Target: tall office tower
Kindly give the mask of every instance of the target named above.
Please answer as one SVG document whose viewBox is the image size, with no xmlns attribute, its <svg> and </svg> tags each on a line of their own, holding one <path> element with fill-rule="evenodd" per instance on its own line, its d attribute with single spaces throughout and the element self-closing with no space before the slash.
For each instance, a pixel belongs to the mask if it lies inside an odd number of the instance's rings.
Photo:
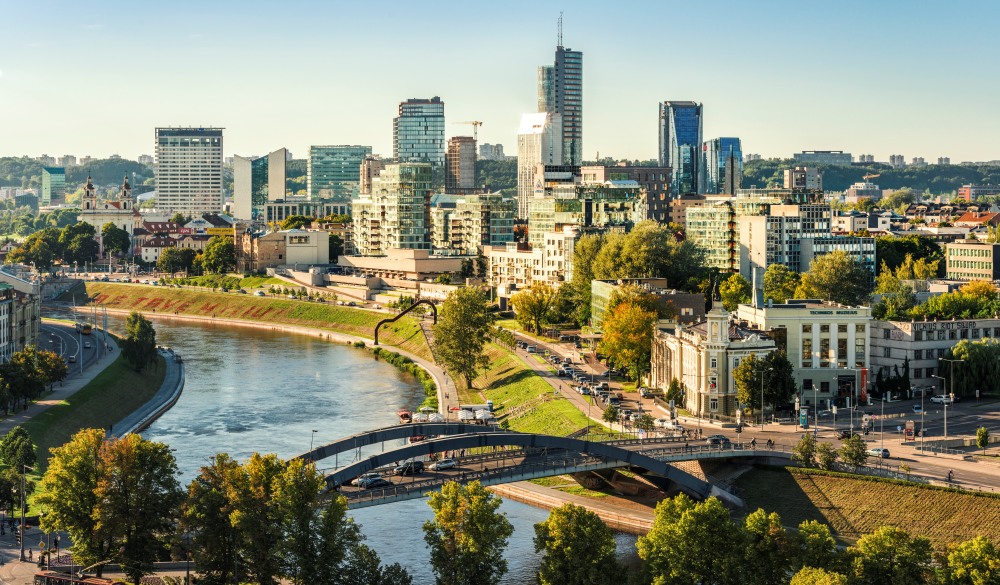
<svg viewBox="0 0 1000 585">
<path fill-rule="evenodd" d="M 445 162 L 445 125 L 444 104 L 438 96 L 429 99 L 410 99 L 399 104 L 398 115 L 393 121 L 393 156 L 396 162 L 430 163 L 437 174 L 442 170 Z"/>
<path fill-rule="evenodd" d="M 474 137 L 464 136 L 457 136 L 449 139 L 446 157 L 445 182 L 445 192 L 459 194 L 465 193 L 476 187 L 476 141 Z"/>
<path fill-rule="evenodd" d="M 583 53 L 564 47 L 562 40 L 562 20 L 560 16 L 558 40 L 553 66 L 541 66 L 538 70 L 538 111 L 560 116 L 561 121 L 562 159 L 552 164 L 580 165 L 583 157 L 583 102 L 582 97 Z"/>
<path fill-rule="evenodd" d="M 672 170 L 671 193 L 673 197 L 698 192 L 702 141 L 702 105 L 696 102 L 684 101 L 666 101 L 659 104 L 659 167 L 669 166 Z"/>
<path fill-rule="evenodd" d="M 65 198 L 65 169 L 61 167 L 43 167 L 42 176 L 42 188 L 41 197 L 38 203 L 41 206 L 48 206 L 54 203 L 62 203 Z"/>
<path fill-rule="evenodd" d="M 158 209 L 174 213 L 179 212 L 191 215 L 220 212 L 223 208 L 224 199 L 223 182 L 223 128 L 188 128 L 166 127 L 155 129 L 156 183 Z"/>
<path fill-rule="evenodd" d="M 563 146 L 560 116 L 543 112 L 531 114 L 523 114 L 518 134 L 518 197 L 517 218 L 528 219 L 530 200 L 533 196 L 535 188 L 534 182 L 537 164 L 558 165 L 563 160 L 562 151 Z"/>
<path fill-rule="evenodd" d="M 307 194 L 309 199 L 326 198 L 347 201 L 354 197 L 360 192 L 360 171 L 362 162 L 372 154 L 372 146 L 338 145 L 336 146 L 310 146 L 307 164 Z"/>
<path fill-rule="evenodd" d="M 741 188 L 743 162 L 740 139 L 723 137 L 710 140 L 705 142 L 702 149 L 703 159 L 701 167 L 701 187 L 699 192 L 709 194 L 716 194 L 725 193 L 731 195 L 735 195 L 735 190 Z"/>
<path fill-rule="evenodd" d="M 386 166 L 386 162 L 378 155 L 370 155 L 365 157 L 361 164 L 360 171 L 359 194 L 371 194 L 373 181 L 377 177 Z"/>
<path fill-rule="evenodd" d="M 233 213 L 237 219 L 252 220 L 263 220 L 266 203 L 285 200 L 287 149 L 281 148 L 265 156 L 254 158 L 235 156 L 233 164 L 234 182 L 234 204 Z"/>
<path fill-rule="evenodd" d="M 429 250 L 431 246 L 431 164 L 402 163 L 389 165 L 373 180 L 372 193 L 363 194 L 352 202 L 352 227 L 356 250 L 359 255 L 385 255 L 390 249 L 414 249 Z"/>
</svg>

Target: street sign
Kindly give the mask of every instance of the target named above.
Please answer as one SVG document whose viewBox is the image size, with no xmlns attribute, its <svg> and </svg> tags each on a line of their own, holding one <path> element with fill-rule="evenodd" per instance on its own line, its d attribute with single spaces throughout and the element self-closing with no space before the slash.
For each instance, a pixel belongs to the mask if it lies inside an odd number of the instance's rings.
<svg viewBox="0 0 1000 585">
<path fill-rule="evenodd" d="M 800 399 L 797 395 L 795 398 L 795 409 L 797 413 L 800 409 Z"/>
<path fill-rule="evenodd" d="M 742 410 L 738 409 L 736 411 L 736 424 L 739 425 L 741 424 L 742 414 Z"/>
</svg>

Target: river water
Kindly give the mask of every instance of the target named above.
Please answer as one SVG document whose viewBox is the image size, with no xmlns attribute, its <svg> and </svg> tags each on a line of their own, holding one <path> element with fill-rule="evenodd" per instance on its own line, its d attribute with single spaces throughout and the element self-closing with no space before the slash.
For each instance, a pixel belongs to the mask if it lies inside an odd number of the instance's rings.
<svg viewBox="0 0 1000 585">
<path fill-rule="evenodd" d="M 285 459 L 307 451 L 313 441 L 317 446 L 359 432 L 396 424 L 399 407 L 415 408 L 423 399 L 422 388 L 413 377 L 373 358 L 370 353 L 313 337 L 273 331 L 156 319 L 157 342 L 175 349 L 185 360 L 186 387 L 177 403 L 142 434 L 147 438 L 166 443 L 173 449 L 185 486 L 217 452 L 225 452 L 243 461 L 253 452 L 274 453 Z M 434 583 L 421 525 L 432 516 L 425 500 L 413 500 L 352 511 L 370 545 L 385 563 L 399 562 L 411 572 L 415 583 Z M 547 518 L 547 511 L 505 500 L 501 508 L 515 528 L 506 555 L 510 567 L 503 584 L 533 583 L 538 561 L 532 546 L 533 525 Z M 619 552 L 633 557 L 635 536 L 618 535 Z M 111 331 L 123 331 L 123 319 L 108 317 Z"/>
</svg>

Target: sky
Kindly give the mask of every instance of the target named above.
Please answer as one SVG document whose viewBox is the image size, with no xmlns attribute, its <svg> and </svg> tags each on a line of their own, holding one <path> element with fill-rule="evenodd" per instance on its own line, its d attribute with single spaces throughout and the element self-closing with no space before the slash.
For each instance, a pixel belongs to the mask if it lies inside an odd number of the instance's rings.
<svg viewBox="0 0 1000 585">
<path fill-rule="evenodd" d="M 1000 1 L 853 0 L 828 1 L 732 0 L 553 2 L 547 0 L 451 1 L 172 0 L 167 2 L 0 0 L 0 156 L 95 156 L 152 154 L 156 126 L 224 126 L 224 155 L 259 155 L 285 146 L 301 159 L 312 144 L 362 144 L 391 157 L 393 120 L 400 100 L 439 95 L 446 104 L 447 135 L 471 135 L 472 127 L 458 122 L 480 120 L 479 143 L 503 143 L 507 154 L 515 154 L 519 115 L 536 110 L 537 66 L 553 62 L 559 11 L 564 12 L 564 45 L 584 53 L 584 156 L 648 159 L 657 157 L 657 104 L 664 100 L 694 100 L 704 103 L 704 137 L 739 136 L 745 153 L 786 157 L 803 150 L 842 150 L 887 160 L 890 154 L 977 161 L 1000 159 L 1000 34 Z"/>
</svg>

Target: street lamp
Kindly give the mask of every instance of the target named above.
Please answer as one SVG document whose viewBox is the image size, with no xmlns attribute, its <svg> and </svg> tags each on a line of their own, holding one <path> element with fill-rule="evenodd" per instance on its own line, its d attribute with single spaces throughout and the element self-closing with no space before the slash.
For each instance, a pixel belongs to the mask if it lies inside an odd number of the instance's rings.
<svg viewBox="0 0 1000 585">
<path fill-rule="evenodd" d="M 312 453 L 313 449 L 313 443 L 315 435 L 315 434 L 319 431 L 314 429 L 311 431 L 310 448 L 310 459 L 314 461 L 315 461 L 315 459 Z"/>
<path fill-rule="evenodd" d="M 951 390 L 948 396 L 946 396 L 943 402 L 944 406 L 944 438 L 948 439 L 947 420 L 947 408 L 949 399 L 954 402 L 954 383 L 955 373 L 953 365 L 949 367 L 949 376 L 951 380 Z M 964 362 L 967 360 L 961 359 L 953 359 L 939 358 L 939 361 L 946 361 L 952 364 L 959 362 Z"/>
<path fill-rule="evenodd" d="M 813 407 L 814 413 L 814 437 L 818 437 L 818 389 L 816 385 L 813 385 L 814 395 Z"/>
<path fill-rule="evenodd" d="M 760 375 L 761 373 L 761 427 L 762 433 L 764 430 L 764 375 L 765 373 L 773 371 L 773 368 L 767 368 L 761 370 Z"/>
</svg>

